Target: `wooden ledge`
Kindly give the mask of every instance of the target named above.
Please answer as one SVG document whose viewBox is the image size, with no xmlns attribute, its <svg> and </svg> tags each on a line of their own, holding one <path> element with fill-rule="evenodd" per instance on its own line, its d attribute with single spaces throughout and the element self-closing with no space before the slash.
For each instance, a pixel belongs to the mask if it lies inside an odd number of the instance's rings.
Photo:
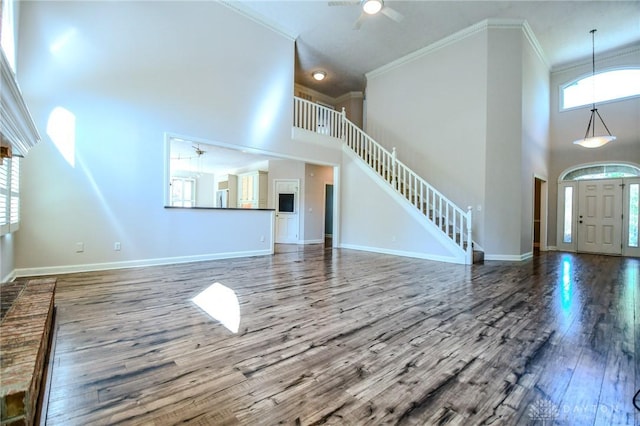
<svg viewBox="0 0 640 426">
<path fill-rule="evenodd" d="M 33 424 L 37 416 L 37 402 L 43 379 L 43 373 L 49 348 L 49 338 L 52 327 L 56 278 L 29 279 L 0 323 L 0 376 L 2 380 L 0 387 L 1 425 Z"/>
</svg>

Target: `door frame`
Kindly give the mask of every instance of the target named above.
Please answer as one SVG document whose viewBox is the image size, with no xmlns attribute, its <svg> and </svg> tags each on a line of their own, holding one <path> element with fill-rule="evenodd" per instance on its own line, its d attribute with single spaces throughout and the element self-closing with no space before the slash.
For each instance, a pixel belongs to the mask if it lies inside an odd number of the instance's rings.
<svg viewBox="0 0 640 426">
<path fill-rule="evenodd" d="M 332 187 L 332 198 L 336 198 L 334 193 L 335 189 L 333 182 L 324 181 L 324 185 L 323 206 L 324 211 L 323 212 L 324 221 L 323 219 L 323 237 L 326 238 L 327 234 L 326 224 L 327 210 L 326 212 L 327 204 L 327 187 L 330 186 Z M 332 224 L 331 235 L 333 239 L 333 222 L 335 219 L 335 213 L 333 210 L 333 202 L 332 205 Z"/>
<path fill-rule="evenodd" d="M 295 182 L 297 186 L 297 192 L 295 198 L 295 204 L 294 209 L 296 212 L 298 220 L 297 228 L 297 237 L 296 242 L 292 242 L 287 244 L 299 244 L 301 240 L 300 236 L 302 235 L 300 231 L 301 225 L 303 222 L 302 213 L 304 210 L 303 201 L 301 197 L 302 190 L 301 185 L 301 180 L 298 178 L 278 178 L 273 180 L 273 196 L 274 218 L 274 243 L 279 243 L 275 240 L 278 238 L 278 215 L 279 213 L 278 182 Z"/>
<path fill-rule="evenodd" d="M 587 163 L 573 166 L 564 170 L 558 177 L 557 190 L 556 223 L 557 234 L 556 235 L 556 250 L 560 251 L 577 252 L 578 230 L 578 201 L 580 196 L 577 182 L 589 180 L 563 180 L 569 173 L 577 170 L 594 166 L 601 166 L 618 165 L 627 166 L 640 171 L 640 166 L 634 163 L 624 162 L 597 162 L 595 163 Z M 636 184 L 640 184 L 640 176 L 622 177 L 623 188 L 622 195 L 622 224 L 621 228 L 622 248 L 622 256 L 640 256 L 640 247 L 633 247 L 629 246 L 630 204 L 630 185 Z M 571 241 L 567 243 L 563 243 L 564 227 L 565 188 L 572 188 L 572 219 L 569 224 L 572 228 Z"/>
<path fill-rule="evenodd" d="M 536 180 L 540 180 L 540 197 L 539 201 L 540 211 L 540 234 L 539 251 L 548 251 L 548 232 L 547 228 L 548 218 L 548 179 L 545 177 L 540 175 L 534 174 L 534 185 L 533 192 L 535 197 L 535 184 Z M 536 200 L 534 199 L 533 205 L 532 226 L 532 251 L 534 248 L 534 234 L 535 208 Z"/>
<path fill-rule="evenodd" d="M 629 228 L 630 222 L 629 218 L 630 206 L 630 193 L 631 185 L 640 184 L 640 177 L 633 178 L 623 178 L 623 216 L 628 219 L 623 220 L 622 249 L 623 256 L 631 256 L 640 257 L 640 243 L 637 248 L 629 246 Z"/>
</svg>

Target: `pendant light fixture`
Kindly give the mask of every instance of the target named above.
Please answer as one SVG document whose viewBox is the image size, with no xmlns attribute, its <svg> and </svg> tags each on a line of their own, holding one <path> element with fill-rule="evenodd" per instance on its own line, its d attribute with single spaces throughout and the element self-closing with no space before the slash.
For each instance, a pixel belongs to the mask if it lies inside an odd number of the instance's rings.
<svg viewBox="0 0 640 426">
<path fill-rule="evenodd" d="M 591 114 L 585 134 L 584 138 L 576 140 L 572 143 L 588 148 L 598 148 L 616 139 L 616 137 L 611 135 L 611 133 L 603 120 L 596 107 L 595 99 L 595 36 L 596 28 L 590 31 L 592 38 L 592 74 L 593 94 Z M 596 115 L 609 135 L 597 136 L 595 135 Z M 589 134 L 591 130 L 591 136 Z"/>
</svg>

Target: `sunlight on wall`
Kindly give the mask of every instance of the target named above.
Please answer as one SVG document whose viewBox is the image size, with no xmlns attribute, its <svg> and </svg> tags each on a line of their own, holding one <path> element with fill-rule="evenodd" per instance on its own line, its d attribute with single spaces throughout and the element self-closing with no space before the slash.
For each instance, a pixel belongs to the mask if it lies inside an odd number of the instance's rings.
<svg viewBox="0 0 640 426">
<path fill-rule="evenodd" d="M 56 107 L 51 111 L 47 124 L 47 134 L 51 139 L 56 147 L 63 157 L 71 167 L 75 167 L 75 150 L 76 128 L 76 120 L 75 115 L 68 110 L 62 107 Z"/>
<path fill-rule="evenodd" d="M 86 177 L 86 179 L 95 195 L 98 199 L 101 210 L 108 218 L 109 222 L 115 230 L 115 235 L 120 240 L 126 240 L 127 234 L 121 225 L 119 219 L 114 212 L 110 204 L 106 199 L 102 191 L 93 174 L 80 155 L 78 155 L 77 160 L 78 169 L 82 171 Z M 128 242 L 122 241 L 124 245 L 129 246 Z"/>
<path fill-rule="evenodd" d="M 209 316 L 218 321 L 225 327 L 233 333 L 237 333 L 240 322 L 240 309 L 237 296 L 233 290 L 221 284 L 216 282 L 197 295 L 192 300 L 196 305 L 206 312 Z"/>
<path fill-rule="evenodd" d="M 254 146 L 258 146 L 263 145 L 265 140 L 269 140 L 268 136 L 273 129 L 276 119 L 277 114 L 282 110 L 286 91 L 286 86 L 283 78 L 278 82 L 276 82 L 269 87 L 258 107 L 254 116 L 251 131 L 251 141 Z"/>
</svg>

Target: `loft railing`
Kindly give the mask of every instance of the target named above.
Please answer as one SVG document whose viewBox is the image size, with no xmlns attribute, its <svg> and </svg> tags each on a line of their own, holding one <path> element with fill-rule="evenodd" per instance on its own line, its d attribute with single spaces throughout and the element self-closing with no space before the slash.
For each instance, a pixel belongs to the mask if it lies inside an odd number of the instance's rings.
<svg viewBox="0 0 640 426">
<path fill-rule="evenodd" d="M 466 263 L 471 264 L 473 256 L 472 239 L 472 212 L 470 207 L 465 211 L 457 206 L 398 159 L 395 148 L 390 152 L 375 141 L 347 118 L 344 109 L 340 112 L 294 96 L 294 126 L 306 130 L 340 139 L 399 193 L 429 220 L 434 224 L 464 252 Z"/>
</svg>

